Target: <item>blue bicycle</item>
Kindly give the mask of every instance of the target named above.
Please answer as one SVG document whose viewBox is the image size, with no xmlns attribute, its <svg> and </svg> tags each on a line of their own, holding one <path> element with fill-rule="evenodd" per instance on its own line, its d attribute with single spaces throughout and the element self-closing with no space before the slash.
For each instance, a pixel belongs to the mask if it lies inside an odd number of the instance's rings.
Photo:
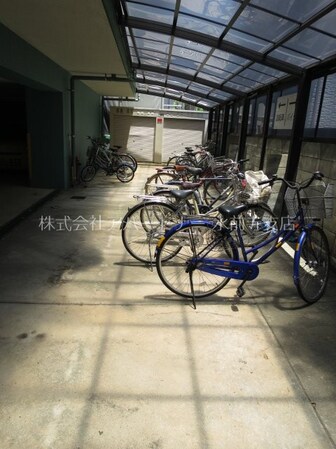
<svg viewBox="0 0 336 449">
<path fill-rule="evenodd" d="M 322 183 L 323 173 L 315 172 L 310 179 L 301 183 L 292 183 L 275 175 L 259 184 L 273 184 L 277 181 L 283 181 L 287 186 L 287 191 L 285 196 L 288 213 L 291 217 L 286 226 L 276 227 L 268 239 L 257 245 L 246 248 L 243 239 L 239 224 L 239 214 L 253 209 L 254 205 L 245 204 L 236 206 L 224 205 L 219 208 L 221 220 L 200 218 L 187 220 L 171 228 L 158 242 L 156 253 L 156 264 L 158 275 L 166 287 L 173 292 L 184 297 L 192 298 L 193 305 L 196 309 L 195 299 L 211 295 L 219 291 L 233 278 L 242 281 L 237 289 L 237 296 L 244 296 L 244 282 L 255 279 L 259 273 L 259 266 L 286 242 L 294 247 L 293 279 L 299 294 L 307 303 L 315 303 L 323 294 L 327 284 L 330 262 L 330 253 L 327 239 L 323 229 L 316 224 L 316 220 L 332 214 L 332 185 L 326 186 Z M 268 224 L 260 220 L 263 227 Z M 236 223 L 233 231 L 232 222 Z M 235 238 L 230 234 L 235 233 Z"/>
</svg>

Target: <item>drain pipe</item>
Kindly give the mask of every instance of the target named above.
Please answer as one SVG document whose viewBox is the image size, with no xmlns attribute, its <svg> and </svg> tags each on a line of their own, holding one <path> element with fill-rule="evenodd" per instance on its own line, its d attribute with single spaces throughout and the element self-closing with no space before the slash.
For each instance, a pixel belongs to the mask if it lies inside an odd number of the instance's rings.
<svg viewBox="0 0 336 449">
<path fill-rule="evenodd" d="M 131 83 L 135 80 L 125 77 L 120 77 L 114 74 L 106 75 L 86 75 L 75 75 L 71 76 L 70 81 L 70 179 L 70 183 L 72 186 L 75 185 L 76 179 L 76 162 L 75 145 L 76 141 L 75 128 L 75 81 L 79 80 L 80 81 L 99 81 L 122 82 L 126 82 Z"/>
<path fill-rule="evenodd" d="M 75 81 L 76 77 L 72 76 L 70 80 L 70 174 L 69 172 L 70 178 L 70 185 L 74 187 L 75 173 L 75 162 L 74 164 L 75 158 Z"/>
</svg>

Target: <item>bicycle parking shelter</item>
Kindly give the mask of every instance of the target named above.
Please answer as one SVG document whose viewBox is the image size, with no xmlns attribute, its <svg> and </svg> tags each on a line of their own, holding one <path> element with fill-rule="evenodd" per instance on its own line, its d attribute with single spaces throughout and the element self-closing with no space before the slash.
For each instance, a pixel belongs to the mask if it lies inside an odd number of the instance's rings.
<svg viewBox="0 0 336 449">
<path fill-rule="evenodd" d="M 269 176 L 276 172 L 290 180 L 302 179 L 317 168 L 332 182 L 336 132 L 334 94 L 336 82 L 336 37 L 335 30 L 336 2 L 332 0 L 316 0 L 279 2 L 275 0 L 161 0 L 125 0 L 97 2 L 89 8 L 76 9 L 71 0 L 61 10 L 54 5 L 50 10 L 22 3 L 20 13 L 34 18 L 23 23 L 11 1 L 5 0 L 1 5 L 2 23 L 0 31 L 3 43 L 0 76 L 7 82 L 1 86 L 7 92 L 9 81 L 24 88 L 15 91 L 23 105 L 27 115 L 21 119 L 28 137 L 28 158 L 20 149 L 13 158 L 11 146 L 1 160 L 20 167 L 27 171 L 31 184 L 42 187 L 67 187 L 76 177 L 75 161 L 85 164 L 86 134 L 97 135 L 101 132 L 101 97 L 135 100 L 138 95 L 147 94 L 167 97 L 209 111 L 208 136 L 216 142 L 216 154 L 240 159 L 249 157 L 251 170 L 263 169 Z M 326 223 L 329 241 L 334 241 L 334 225 Z M 49 141 L 48 150 L 53 157 L 45 157 L 45 138 Z M 58 36 L 59 48 L 52 44 L 51 36 Z M 25 133 L 19 146 L 25 147 Z M 86 32 L 98 29 L 100 33 Z M 282 213 L 279 204 L 276 212 Z"/>
</svg>

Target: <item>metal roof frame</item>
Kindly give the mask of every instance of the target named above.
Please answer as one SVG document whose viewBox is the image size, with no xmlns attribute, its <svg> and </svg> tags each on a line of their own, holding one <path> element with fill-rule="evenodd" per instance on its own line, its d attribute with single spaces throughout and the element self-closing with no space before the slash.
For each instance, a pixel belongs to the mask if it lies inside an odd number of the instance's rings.
<svg viewBox="0 0 336 449">
<path fill-rule="evenodd" d="M 133 69 L 137 72 L 151 72 L 180 78 L 188 81 L 185 87 L 177 89 L 188 94 L 198 95 L 200 99 L 211 100 L 219 105 L 252 94 L 256 91 L 285 79 L 291 79 L 298 82 L 308 69 L 315 68 L 326 61 L 336 57 L 336 36 L 331 29 L 324 29 L 315 23 L 336 11 L 336 0 L 317 0 L 311 4 L 311 11 L 306 4 L 306 10 L 302 20 L 285 14 L 271 8 L 272 2 L 263 4 L 263 0 L 216 0 L 221 5 L 230 4 L 236 9 L 227 22 L 203 16 L 195 10 L 186 10 L 187 0 L 166 1 L 138 0 L 117 0 L 118 22 L 123 29 L 129 46 Z M 268 16 L 286 28 L 278 39 L 272 40 L 253 30 L 251 26 L 244 30 L 240 29 L 237 23 L 247 13 Z M 308 31 L 318 37 L 330 37 L 332 54 L 324 57 L 299 49 L 293 49 L 291 40 L 300 38 L 303 31 Z M 179 26 L 179 14 L 190 18 L 224 28 L 218 36 Z M 175 56 L 178 48 L 182 55 L 182 47 L 175 43 L 177 39 L 183 39 L 196 45 L 209 47 L 206 54 L 201 50 L 194 52 L 200 56 L 200 61 L 190 61 L 186 56 Z M 137 47 L 137 43 L 141 41 L 147 43 L 152 40 L 138 35 L 141 31 L 163 36 L 157 43 L 165 45 L 163 51 Z M 245 35 L 246 40 L 262 41 L 265 48 L 256 50 L 250 46 L 244 46 L 226 38 L 231 31 Z M 193 82 L 218 90 L 229 96 L 226 100 L 221 100 L 211 97 L 211 92 L 204 94 L 194 92 L 191 86 Z M 219 70 L 210 63 L 212 59 L 238 66 L 230 73 L 221 68 L 224 76 L 221 80 L 216 74 Z M 142 9 L 169 14 L 170 20 L 151 20 L 144 14 L 140 14 Z M 301 58 L 299 65 L 274 56 L 275 50 L 289 52 L 288 59 Z M 224 52 L 229 55 L 243 59 L 244 63 L 240 64 L 223 59 L 218 55 L 217 51 Z M 167 84 L 167 77 L 164 83 L 154 79 L 147 81 L 145 76 L 141 84 L 157 85 L 163 87 L 177 88 Z M 140 13 L 129 14 L 128 6 L 136 8 Z M 187 63 L 184 68 L 174 63 L 179 57 L 179 64 Z M 193 63 L 195 67 L 188 69 L 188 65 Z M 184 5 L 183 14 L 180 12 Z"/>
</svg>

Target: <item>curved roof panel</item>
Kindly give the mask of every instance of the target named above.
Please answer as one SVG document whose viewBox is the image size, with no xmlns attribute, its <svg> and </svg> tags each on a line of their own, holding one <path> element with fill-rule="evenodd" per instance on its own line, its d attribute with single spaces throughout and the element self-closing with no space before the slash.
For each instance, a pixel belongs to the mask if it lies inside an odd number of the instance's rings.
<svg viewBox="0 0 336 449">
<path fill-rule="evenodd" d="M 212 106 L 243 96 L 267 85 L 289 76 L 300 77 L 306 69 L 336 56 L 336 30 L 334 26 L 336 15 L 336 0 L 290 0 L 283 2 L 276 0 L 119 0 L 120 22 L 125 29 L 133 67 L 136 73 L 139 91 L 143 91 L 145 84 L 148 92 L 159 91 L 161 95 L 170 95 L 172 89 L 192 103 L 205 102 Z"/>
</svg>

